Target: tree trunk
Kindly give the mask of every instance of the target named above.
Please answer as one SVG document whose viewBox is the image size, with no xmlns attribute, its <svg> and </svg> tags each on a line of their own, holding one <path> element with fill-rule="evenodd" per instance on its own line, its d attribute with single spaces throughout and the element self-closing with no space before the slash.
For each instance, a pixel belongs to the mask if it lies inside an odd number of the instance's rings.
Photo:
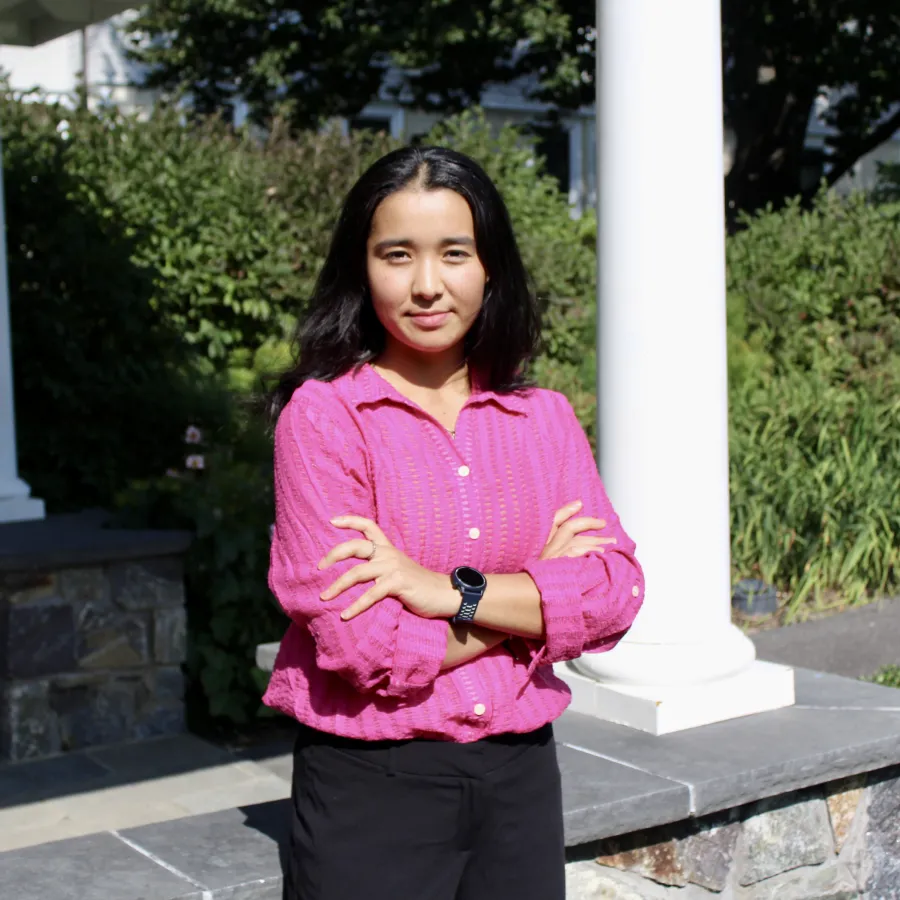
<svg viewBox="0 0 900 900">
<path fill-rule="evenodd" d="M 730 230 L 734 230 L 740 213 L 760 210 L 770 204 L 776 209 L 784 205 L 788 199 L 800 195 L 806 198 L 815 192 L 817 178 L 810 179 L 806 167 L 817 162 L 816 154 L 806 150 L 805 141 L 810 114 L 817 92 L 810 90 L 801 95 L 781 90 L 774 84 L 755 85 L 749 96 L 734 109 L 728 121 L 735 134 L 735 147 L 733 164 L 725 182 L 727 218 Z"/>
</svg>

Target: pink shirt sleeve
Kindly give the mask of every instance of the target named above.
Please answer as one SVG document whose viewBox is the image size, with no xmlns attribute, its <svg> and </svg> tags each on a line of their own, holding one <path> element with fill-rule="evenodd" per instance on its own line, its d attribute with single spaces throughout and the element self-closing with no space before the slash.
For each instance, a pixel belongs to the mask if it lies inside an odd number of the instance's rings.
<svg viewBox="0 0 900 900">
<path fill-rule="evenodd" d="M 599 652 L 612 649 L 629 629 L 643 601 L 644 591 L 643 572 L 634 555 L 635 544 L 624 531 L 604 489 L 589 442 L 568 401 L 560 394 L 559 426 L 561 435 L 559 464 L 562 472 L 561 491 L 553 506 L 554 511 L 575 500 L 583 501 L 583 508 L 577 515 L 604 519 L 608 526 L 601 531 L 584 532 L 588 535 L 617 538 L 617 543 L 605 545 L 605 552 L 592 552 L 584 557 L 535 560 L 525 565 L 525 570 L 535 582 L 540 593 L 545 627 L 544 643 L 528 641 L 533 651 L 532 666 L 573 659 L 586 652 Z"/>
<path fill-rule="evenodd" d="M 350 621 L 341 621 L 340 614 L 374 582 L 357 585 L 326 603 L 318 595 L 346 571 L 363 561 L 351 558 L 319 572 L 316 564 L 337 544 L 362 536 L 357 532 L 332 526 L 329 519 L 342 514 L 357 515 L 376 520 L 373 495 L 368 477 L 361 433 L 338 401 L 314 395 L 317 386 L 304 385 L 282 412 L 275 430 L 274 475 L 276 517 L 269 584 L 284 611 L 298 625 L 309 630 L 315 640 L 318 667 L 340 674 L 359 691 L 394 697 L 408 696 L 431 685 L 439 672 L 446 653 L 449 628 L 446 620 L 421 618 L 407 611 L 399 601 L 389 596 Z"/>
</svg>

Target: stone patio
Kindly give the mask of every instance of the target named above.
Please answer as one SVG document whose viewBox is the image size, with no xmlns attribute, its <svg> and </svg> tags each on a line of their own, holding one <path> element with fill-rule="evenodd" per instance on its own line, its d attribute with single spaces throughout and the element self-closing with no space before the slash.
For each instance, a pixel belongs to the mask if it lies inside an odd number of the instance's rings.
<svg viewBox="0 0 900 900">
<path fill-rule="evenodd" d="M 888 900 L 900 894 L 900 851 L 893 831 L 900 820 L 900 791 L 894 767 L 900 762 L 900 691 L 811 671 L 797 671 L 797 706 L 659 737 L 570 713 L 560 718 L 556 729 L 563 780 L 571 900 L 664 898 L 758 900 L 772 896 Z M 0 897 L 40 897 L 44 900 L 206 900 L 256 900 L 281 897 L 280 849 L 287 819 L 290 761 L 286 746 L 272 757 L 241 758 L 214 747 L 206 763 L 198 755 L 191 775 L 184 769 L 136 785 L 132 803 L 124 787 L 118 803 L 104 804 L 105 824 L 100 832 L 100 807 L 82 806 L 75 791 L 90 791 L 99 798 L 109 779 L 126 778 L 126 772 L 156 774 L 161 757 L 153 753 L 125 765 L 95 749 L 83 757 L 108 772 L 72 771 L 71 819 L 82 824 L 81 836 L 0 854 Z M 65 803 L 51 785 L 61 783 L 48 767 L 83 758 L 72 754 L 49 761 L 11 764 L 0 770 L 3 804 L 11 815 L 0 824 L 0 834 L 20 822 L 20 849 L 28 845 L 26 803 Z M 685 879 L 684 887 L 654 880 L 659 871 L 646 863 L 648 848 L 662 846 L 685 872 L 699 867 L 715 878 L 714 866 L 689 861 L 685 845 L 707 853 L 719 847 L 717 815 L 736 827 L 725 886 L 719 893 Z M 197 795 L 190 783 L 216 772 L 207 791 L 228 807 L 194 816 L 179 797 Z M 130 810 L 150 799 L 186 809 L 177 819 L 173 807 L 160 820 L 137 825 Z M 862 836 L 844 837 L 839 852 L 857 853 L 861 841 L 869 864 L 852 869 L 837 852 L 838 833 L 849 815 Z M 779 835 L 799 833 L 803 840 L 785 851 Z M 846 807 L 854 795 L 862 813 L 853 817 Z M 756 870 L 748 869 L 748 842 L 757 840 L 752 857 Z M 843 781 L 867 772 L 865 783 Z M 282 797 L 262 794 L 267 785 Z M 227 786 L 238 772 L 245 780 Z M 678 842 L 693 836 L 693 845 Z"/>
</svg>

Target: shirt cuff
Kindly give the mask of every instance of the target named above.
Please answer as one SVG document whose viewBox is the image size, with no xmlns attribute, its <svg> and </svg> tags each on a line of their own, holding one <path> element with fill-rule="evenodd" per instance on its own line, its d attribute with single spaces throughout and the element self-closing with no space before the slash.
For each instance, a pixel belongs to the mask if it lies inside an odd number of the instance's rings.
<svg viewBox="0 0 900 900">
<path fill-rule="evenodd" d="M 532 668 L 536 663 L 549 664 L 575 658 L 581 655 L 585 639 L 583 603 L 580 574 L 584 560 L 577 558 L 562 557 L 533 561 L 525 565 L 524 570 L 534 581 L 540 594 L 545 633 L 543 652 L 533 659 Z"/>
<path fill-rule="evenodd" d="M 391 676 L 383 692 L 388 696 L 402 696 L 432 684 L 440 672 L 447 651 L 449 624 L 445 619 L 425 619 L 404 609 L 400 614 L 397 628 L 395 650 Z"/>
</svg>

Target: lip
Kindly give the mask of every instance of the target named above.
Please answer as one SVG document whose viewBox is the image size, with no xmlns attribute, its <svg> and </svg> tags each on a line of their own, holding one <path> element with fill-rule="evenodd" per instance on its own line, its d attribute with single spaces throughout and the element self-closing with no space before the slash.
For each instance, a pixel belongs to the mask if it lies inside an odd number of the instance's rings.
<svg viewBox="0 0 900 900">
<path fill-rule="evenodd" d="M 432 313 L 412 314 L 411 317 L 416 323 L 418 327 L 425 329 L 435 329 L 441 327 L 450 316 L 450 312 L 440 312 L 438 313 Z"/>
</svg>

